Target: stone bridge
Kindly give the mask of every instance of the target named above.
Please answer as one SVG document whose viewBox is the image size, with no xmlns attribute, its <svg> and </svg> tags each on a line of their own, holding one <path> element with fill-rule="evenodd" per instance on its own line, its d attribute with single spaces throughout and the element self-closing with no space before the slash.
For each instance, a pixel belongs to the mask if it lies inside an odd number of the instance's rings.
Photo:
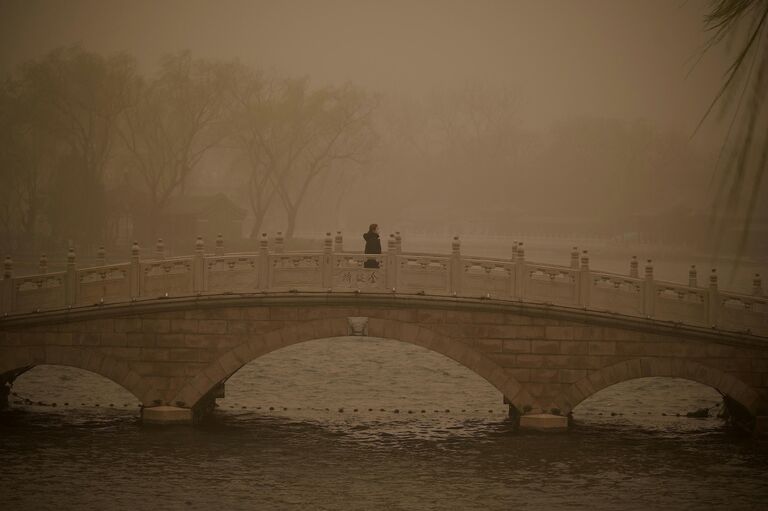
<svg viewBox="0 0 768 511">
<path fill-rule="evenodd" d="M 586 253 L 571 253 L 572 266 L 543 265 L 525 261 L 522 245 L 515 245 L 511 259 L 472 258 L 461 255 L 459 240 L 454 238 L 451 255 L 403 253 L 400 237 L 390 237 L 386 254 L 368 255 L 344 251 L 341 236 L 327 237 L 322 252 L 285 253 L 279 236 L 271 245 L 265 237 L 257 254 L 225 254 L 219 238 L 214 254 L 206 254 L 200 238 L 193 256 L 166 259 L 160 249 L 151 260 L 140 259 L 138 246 L 134 244 L 130 262 L 78 269 L 71 251 L 66 272 L 51 273 L 43 265 L 40 275 L 13 277 L 9 260 L 1 284 L 3 317 L 0 321 L 0 374 L 6 394 L 15 377 L 36 364 L 61 364 L 89 370 L 122 385 L 142 402 L 145 422 L 189 422 L 210 408 L 223 389 L 223 383 L 243 365 L 270 352 L 301 341 L 348 335 L 382 337 L 418 345 L 449 357 L 482 377 L 498 389 L 522 425 L 565 424 L 570 411 L 583 400 L 603 388 L 625 380 L 651 376 L 680 377 L 718 388 L 732 412 L 763 429 L 768 410 L 768 308 L 758 279 L 752 296 L 719 291 L 715 274 L 703 288 L 692 271 L 687 285 L 655 281 L 650 263 L 641 279 L 634 259 L 628 276 L 592 271 Z M 378 268 L 364 267 L 372 259 Z"/>
</svg>

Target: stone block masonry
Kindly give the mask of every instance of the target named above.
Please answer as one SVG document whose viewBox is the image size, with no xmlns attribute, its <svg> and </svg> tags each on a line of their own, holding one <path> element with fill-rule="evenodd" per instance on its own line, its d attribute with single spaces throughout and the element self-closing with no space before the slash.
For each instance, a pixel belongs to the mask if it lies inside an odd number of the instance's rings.
<svg viewBox="0 0 768 511">
<path fill-rule="evenodd" d="M 525 419 L 522 423 L 535 424 L 538 416 L 557 410 L 561 418 L 549 420 L 548 424 L 561 424 L 575 406 L 594 393 L 610 385 L 635 378 L 658 376 L 686 378 L 717 388 L 755 417 L 768 416 L 768 343 L 763 337 L 548 306 L 515 303 L 495 304 L 480 300 L 418 296 L 378 296 L 287 293 L 278 295 L 208 296 L 169 300 L 162 299 L 79 310 L 33 314 L 0 319 L 0 376 L 9 381 L 20 369 L 38 364 L 60 364 L 82 368 L 109 378 L 133 393 L 144 405 L 145 422 L 186 422 L 217 386 L 248 362 L 289 345 L 321 338 L 347 336 L 350 331 L 349 317 L 364 318 L 366 335 L 401 340 L 440 353 L 485 378 Z"/>
</svg>

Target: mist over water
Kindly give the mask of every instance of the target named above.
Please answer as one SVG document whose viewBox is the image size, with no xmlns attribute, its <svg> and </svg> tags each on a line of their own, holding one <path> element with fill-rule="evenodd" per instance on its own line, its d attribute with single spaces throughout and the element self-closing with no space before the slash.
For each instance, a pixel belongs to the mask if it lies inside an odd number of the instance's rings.
<svg viewBox="0 0 768 511">
<path fill-rule="evenodd" d="M 110 253 L 126 253 L 135 239 L 148 251 L 160 237 L 173 253 L 188 253 L 199 234 L 211 244 L 219 232 L 234 249 L 266 232 L 361 232 L 372 222 L 406 233 L 579 236 L 676 246 L 715 258 L 764 258 L 765 187 L 759 187 L 751 224 L 745 224 L 747 188 L 732 212 L 713 205 L 724 188 L 716 169 L 727 123 L 708 122 L 696 129 L 730 63 L 728 49 L 717 46 L 700 58 L 708 37 L 701 27 L 706 2 L 516 2 L 391 2 L 384 5 L 374 1 L 278 2 L 70 2 L 67 7 L 44 1 L 0 3 L 0 73 L 8 79 L 2 94 L 5 202 L 11 207 L 1 211 L 0 248 L 22 264 L 35 261 L 42 251 L 61 259 L 72 244 L 79 256 L 92 257 L 100 244 Z M 744 227 L 755 232 L 745 247 L 736 247 Z"/>
</svg>

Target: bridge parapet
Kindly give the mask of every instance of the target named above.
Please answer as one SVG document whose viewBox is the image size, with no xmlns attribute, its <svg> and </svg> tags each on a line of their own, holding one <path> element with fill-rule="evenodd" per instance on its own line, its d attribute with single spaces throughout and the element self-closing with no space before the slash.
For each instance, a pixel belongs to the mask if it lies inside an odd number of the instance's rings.
<svg viewBox="0 0 768 511">
<path fill-rule="evenodd" d="M 295 291 L 411 294 L 466 297 L 548 304 L 742 332 L 768 336 L 768 300 L 763 294 L 759 275 L 753 283 L 753 295 L 720 291 L 714 269 L 706 287 L 698 286 L 694 267 L 689 275 L 688 285 L 654 280 L 652 261 L 646 263 L 644 276 L 638 276 L 636 257 L 631 262 L 629 275 L 597 271 L 590 267 L 588 253 L 572 249 L 569 266 L 535 263 L 525 259 L 523 244 L 515 242 L 511 259 L 464 256 L 458 236 L 452 240 L 450 254 L 406 252 L 402 248 L 402 237 L 393 235 L 384 254 L 366 254 L 344 251 L 341 232 L 333 237 L 328 232 L 321 251 L 285 252 L 281 235 L 271 242 L 264 234 L 257 253 L 226 253 L 223 238 L 217 238 L 214 253 L 206 253 L 203 240 L 198 238 L 193 256 L 165 257 L 162 249 L 156 247 L 156 257 L 142 260 L 138 244 L 133 244 L 129 262 L 77 269 L 74 252 L 70 251 L 65 272 L 47 272 L 47 264 L 40 264 L 40 274 L 14 277 L 10 259 L 6 257 L 0 289 L 0 311 L 4 316 L 49 310 L 86 307 L 139 300 L 212 294 L 244 294 Z"/>
</svg>

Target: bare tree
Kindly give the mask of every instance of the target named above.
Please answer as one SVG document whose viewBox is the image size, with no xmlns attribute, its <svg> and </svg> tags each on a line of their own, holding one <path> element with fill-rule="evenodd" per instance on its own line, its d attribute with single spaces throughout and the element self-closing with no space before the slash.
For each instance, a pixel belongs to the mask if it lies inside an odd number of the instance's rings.
<svg viewBox="0 0 768 511">
<path fill-rule="evenodd" d="M 112 154 L 118 117 L 127 106 L 129 93 L 135 74 L 134 59 L 125 55 L 106 57 L 85 51 L 77 46 L 53 51 L 39 60 L 30 62 L 21 67 L 16 83 L 23 93 L 28 109 L 24 127 L 17 135 L 25 138 L 27 144 L 38 144 L 43 134 L 56 140 L 56 145 L 61 147 L 61 158 L 47 165 L 54 173 L 47 203 L 49 220 L 55 233 L 63 237 L 92 241 L 101 236 L 104 222 L 104 184 Z M 28 169 L 39 164 L 40 160 L 27 160 L 23 163 Z M 35 172 L 27 173 L 31 180 L 27 184 L 27 189 L 34 188 Z M 35 222 L 35 205 L 29 218 L 30 226 Z M 83 208 L 84 201 L 89 205 Z"/>
<path fill-rule="evenodd" d="M 342 164 L 351 162 L 361 164 L 375 142 L 375 137 L 371 127 L 371 118 L 375 103 L 363 92 L 349 85 L 339 88 L 330 88 L 309 92 L 306 80 L 295 81 L 289 85 L 289 96 L 297 103 L 291 121 L 297 131 L 300 150 L 295 153 L 296 157 L 293 164 L 280 173 L 278 191 L 287 215 L 286 237 L 291 238 L 295 230 L 298 213 L 312 184 L 322 174 Z"/>
<path fill-rule="evenodd" d="M 359 164 L 370 151 L 375 139 L 372 127 L 372 114 L 375 104 L 371 97 L 350 85 L 310 90 L 308 79 L 284 79 L 257 83 L 252 81 L 250 86 L 241 91 L 239 101 L 243 113 L 238 134 L 238 145 L 247 153 L 251 171 L 250 177 L 251 205 L 258 224 L 253 229 L 258 229 L 275 196 L 280 199 L 287 217 L 286 237 L 293 237 L 299 212 L 312 186 L 321 175 L 350 162 Z"/>
<path fill-rule="evenodd" d="M 512 152 L 518 147 L 519 120 L 518 120 L 516 99 L 513 91 L 508 87 L 494 88 L 474 84 L 470 84 L 459 90 L 435 94 L 430 98 L 429 111 L 435 131 L 439 134 L 444 153 L 452 162 L 457 157 L 474 162 L 507 166 L 511 163 Z"/>
<path fill-rule="evenodd" d="M 124 113 L 120 134 L 129 155 L 129 168 L 139 179 L 148 194 L 148 227 L 151 237 L 155 237 L 156 219 L 174 193 L 182 191 L 190 175 L 208 151 L 220 144 L 226 135 L 225 106 L 226 97 L 222 92 L 233 73 L 231 65 L 192 58 L 190 52 L 186 51 L 163 58 L 159 74 L 150 82 L 140 82 L 136 89 L 131 106 Z"/>
<path fill-rule="evenodd" d="M 7 249 L 18 248 L 18 244 L 30 245 L 35 243 L 38 220 L 41 212 L 43 187 L 49 175 L 48 169 L 56 157 L 55 141 L 51 138 L 43 127 L 40 108 L 24 87 L 24 83 L 13 80 L 7 80 L 0 90 L 0 179 L 4 186 L 0 187 L 0 223 L 4 238 L 3 244 Z"/>
<path fill-rule="evenodd" d="M 231 82 L 228 91 L 232 99 L 229 104 L 231 109 L 230 116 L 232 124 L 232 140 L 241 160 L 240 164 L 245 167 L 247 194 L 251 211 L 254 217 L 250 237 L 255 238 L 261 232 L 265 218 L 271 207 L 276 196 L 279 169 L 278 158 L 280 151 L 276 143 L 270 136 L 277 134 L 271 130 L 276 116 L 274 109 L 276 93 L 276 84 L 274 80 L 266 80 L 260 74 L 241 66 L 236 79 Z"/>
</svg>

